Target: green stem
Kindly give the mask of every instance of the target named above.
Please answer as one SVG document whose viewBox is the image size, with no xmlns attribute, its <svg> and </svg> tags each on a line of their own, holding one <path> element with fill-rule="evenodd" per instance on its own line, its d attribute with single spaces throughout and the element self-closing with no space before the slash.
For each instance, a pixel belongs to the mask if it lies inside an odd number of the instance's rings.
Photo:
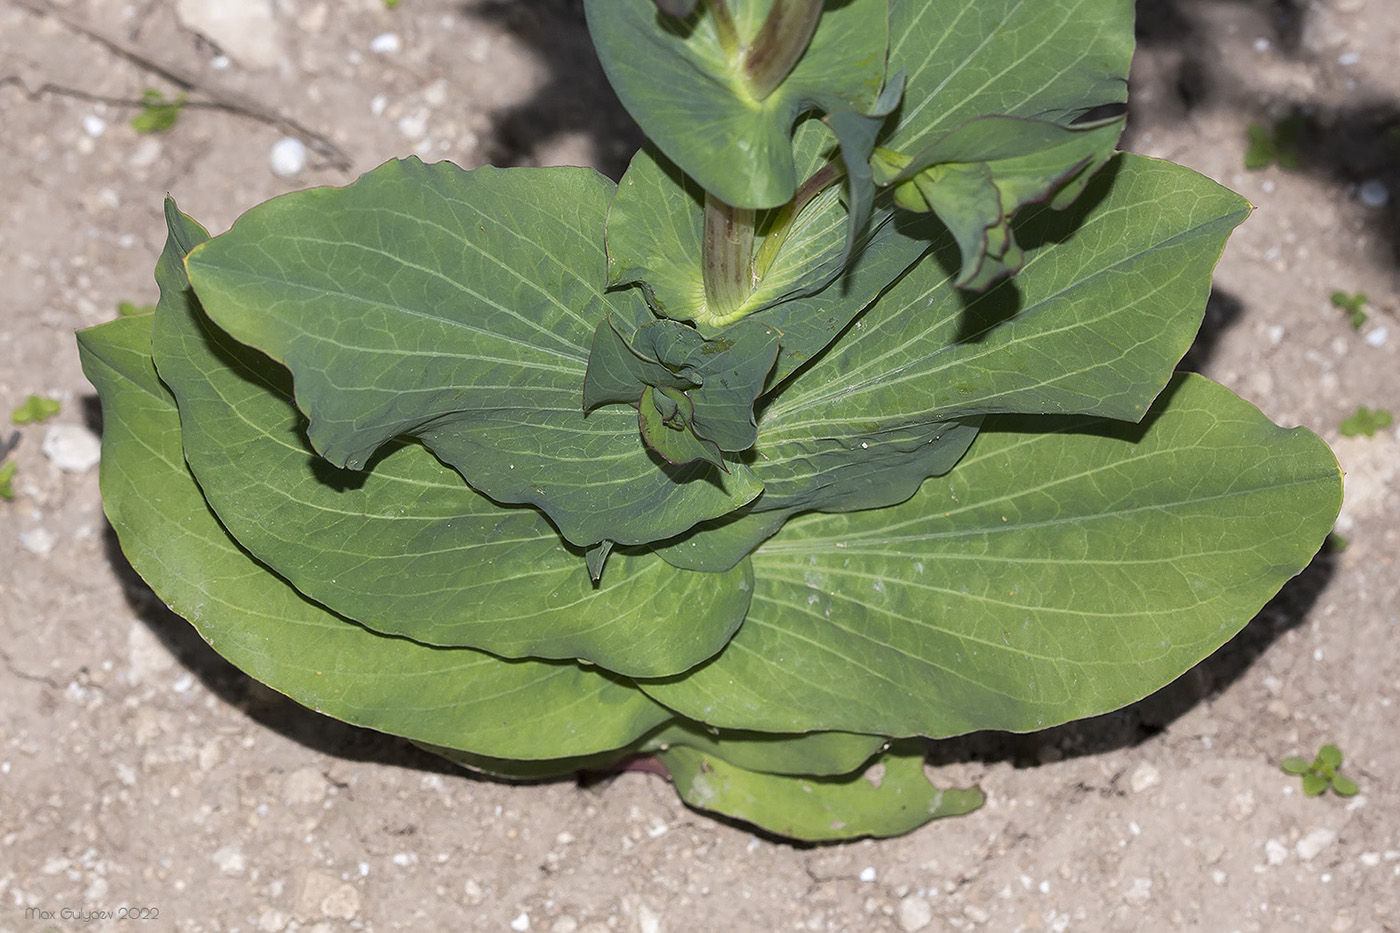
<svg viewBox="0 0 1400 933">
<path fill-rule="evenodd" d="M 807 48 L 821 16 L 824 0 L 773 0 L 773 4 L 765 21 L 758 34 L 744 51 L 743 68 L 754 98 L 761 101 L 771 94 L 791 72 Z"/>
<path fill-rule="evenodd" d="M 724 0 L 707 0 L 715 25 L 721 46 L 727 58 L 734 59 L 739 53 L 741 44 L 739 40 L 737 28 Z"/>
<path fill-rule="evenodd" d="M 753 257 L 755 214 L 754 209 L 736 208 L 707 193 L 705 198 L 702 267 L 708 317 L 711 323 L 725 323 L 733 319 L 753 290 Z"/>
<path fill-rule="evenodd" d="M 756 253 L 753 265 L 755 281 L 760 281 L 765 277 L 790 233 L 794 220 L 812 199 L 844 175 L 844 170 L 835 164 L 828 163 L 814 174 L 798 189 L 793 198 L 779 209 L 768 226 L 766 234 Z"/>
</svg>

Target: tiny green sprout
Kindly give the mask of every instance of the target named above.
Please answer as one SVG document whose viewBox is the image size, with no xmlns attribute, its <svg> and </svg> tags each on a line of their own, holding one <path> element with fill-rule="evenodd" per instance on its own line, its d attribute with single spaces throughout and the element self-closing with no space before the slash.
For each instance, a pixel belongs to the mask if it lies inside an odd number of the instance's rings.
<svg viewBox="0 0 1400 933">
<path fill-rule="evenodd" d="M 1317 755 L 1311 762 L 1302 757 L 1287 757 L 1280 764 L 1285 773 L 1301 776 L 1304 794 L 1309 797 L 1316 797 L 1325 792 L 1329 786 L 1338 796 L 1351 797 L 1358 793 L 1359 788 L 1355 782 L 1338 772 L 1344 759 L 1340 750 L 1336 745 L 1328 744 L 1320 748 Z"/>
<path fill-rule="evenodd" d="M 399 4 L 401 0 L 383 0 L 386 9 L 392 9 L 396 8 Z"/>
<path fill-rule="evenodd" d="M 1363 308 L 1368 303 L 1368 298 L 1364 293 L 1358 292 L 1350 295 L 1341 291 L 1334 291 L 1329 298 L 1333 306 L 1347 313 L 1352 327 L 1358 330 L 1364 325 L 1368 317 Z"/>
<path fill-rule="evenodd" d="M 1371 437 L 1379 430 L 1389 427 L 1393 422 L 1393 415 L 1390 411 L 1383 409 L 1370 409 L 1364 406 L 1359 406 L 1355 412 L 1340 423 L 1339 430 L 1344 436 L 1354 437 L 1360 434 Z"/>
<path fill-rule="evenodd" d="M 25 401 L 12 412 L 12 421 L 16 424 L 41 423 L 61 410 L 61 404 L 53 399 L 31 394 Z"/>
<path fill-rule="evenodd" d="M 117 308 L 119 315 L 123 317 L 134 316 L 145 314 L 154 313 L 156 309 L 154 305 L 139 305 L 130 301 L 120 301 Z"/>
<path fill-rule="evenodd" d="M 1249 145 L 1244 156 L 1244 167 L 1249 170 L 1261 170 L 1274 163 L 1284 170 L 1296 170 L 1300 163 L 1297 147 L 1306 128 L 1306 120 L 1299 114 L 1293 114 L 1276 121 L 1270 126 L 1258 123 L 1250 124 L 1247 130 Z"/>
<path fill-rule="evenodd" d="M 131 125 L 137 133 L 150 133 L 167 131 L 173 127 L 187 102 L 187 96 L 182 92 L 172 98 L 166 98 L 160 90 L 148 89 L 142 93 L 142 110 L 131 119 Z"/>
<path fill-rule="evenodd" d="M 16 472 L 17 466 L 14 461 L 5 461 L 0 467 L 0 498 L 11 502 L 14 498 L 14 492 L 12 486 L 12 482 Z"/>
</svg>

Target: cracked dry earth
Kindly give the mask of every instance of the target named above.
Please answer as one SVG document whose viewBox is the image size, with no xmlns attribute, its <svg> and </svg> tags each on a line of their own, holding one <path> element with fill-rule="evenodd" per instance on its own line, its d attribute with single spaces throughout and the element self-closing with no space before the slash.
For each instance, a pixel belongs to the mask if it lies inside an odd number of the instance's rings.
<svg viewBox="0 0 1400 933">
<path fill-rule="evenodd" d="M 1165 691 L 1114 715 L 1029 736 L 977 735 L 934 747 L 930 763 L 942 782 L 980 783 L 989 797 L 982 811 L 889 841 L 800 849 L 689 812 L 655 774 L 625 773 L 605 783 L 515 786 L 471 778 L 392 740 L 338 724 L 291 705 L 223 664 L 131 574 L 103 518 L 89 448 L 101 424 L 74 350 L 73 330 L 113 317 L 119 301 L 152 302 L 164 193 L 218 232 L 253 203 L 300 186 L 344 183 L 387 158 L 411 153 L 463 163 L 591 163 L 615 174 L 636 140 L 594 65 L 576 4 L 562 0 L 407 0 L 391 11 L 379 0 L 268 0 L 243 28 L 202 20 L 199 0 L 0 0 L 0 403 L 7 413 L 33 392 L 62 400 L 64 410 L 46 424 L 17 427 L 15 499 L 0 506 L 0 930 L 310 931 L 424 929 L 577 933 L 734 930 L 1400 931 L 1400 745 L 1396 739 L 1400 569 L 1400 441 L 1393 426 L 1370 437 L 1341 437 L 1338 424 L 1359 405 L 1400 411 L 1399 193 L 1400 5 L 1393 0 L 1143 0 L 1127 148 L 1187 164 L 1246 194 L 1258 208 L 1225 253 L 1202 342 L 1185 363 L 1236 389 L 1281 423 L 1306 425 L 1331 441 L 1348 474 L 1342 550 L 1328 550 L 1229 645 Z M 1338 743 L 1360 795 L 1307 799 L 1277 761 Z M 1243 169 L 1247 127 L 1301 114 L 1297 169 Z M 128 124 L 144 89 L 176 90 L 190 83 L 190 105 L 170 132 L 139 136 Z M 270 152 L 285 135 L 308 144 L 306 166 L 284 177 L 270 170 Z M 1369 295 L 1367 324 L 1356 331 L 1328 300 L 1334 289 Z M 159 916 L 117 923 L 93 914 L 126 906 Z"/>
</svg>

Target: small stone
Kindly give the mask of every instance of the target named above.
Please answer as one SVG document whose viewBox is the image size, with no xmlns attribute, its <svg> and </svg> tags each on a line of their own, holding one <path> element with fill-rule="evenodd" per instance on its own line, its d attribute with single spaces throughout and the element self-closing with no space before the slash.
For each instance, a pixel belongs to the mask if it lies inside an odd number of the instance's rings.
<svg viewBox="0 0 1400 933">
<path fill-rule="evenodd" d="M 390 54 L 397 53 L 401 48 L 401 42 L 399 36 L 391 31 L 374 36 L 369 45 L 370 51 L 377 54 Z"/>
<path fill-rule="evenodd" d="M 1130 786 L 1135 793 L 1142 793 L 1161 784 L 1162 780 L 1159 770 L 1149 762 L 1144 761 L 1137 766 L 1130 778 Z"/>
<path fill-rule="evenodd" d="M 258 924 L 258 929 L 264 933 L 281 933 L 289 924 L 290 918 L 285 912 L 270 908 L 264 908 L 259 917 Z"/>
<path fill-rule="evenodd" d="M 359 893 L 353 886 L 335 876 L 319 871 L 311 871 L 305 876 L 294 910 L 297 919 L 308 922 L 325 918 L 350 920 L 357 914 L 360 906 Z"/>
<path fill-rule="evenodd" d="M 282 801 L 289 806 L 314 806 L 320 804 L 328 793 L 328 782 L 317 767 L 307 766 L 290 773 L 283 782 Z"/>
<path fill-rule="evenodd" d="M 1304 861 L 1310 861 L 1336 840 L 1337 834 L 1334 830 L 1322 828 L 1313 830 L 1303 837 L 1295 846 L 1294 852 Z"/>
<path fill-rule="evenodd" d="M 272 0 L 241 0 L 235 4 L 223 0 L 176 0 L 176 15 L 184 26 L 204 36 L 234 59 L 249 68 L 269 68 L 278 64 L 282 55 L 281 40 Z"/>
<path fill-rule="evenodd" d="M 104 134 L 107 127 L 106 121 L 101 117 L 96 114 L 87 114 L 82 119 L 82 126 L 85 133 L 92 138 L 99 138 Z"/>
<path fill-rule="evenodd" d="M 43 527 L 39 527 L 24 532 L 20 532 L 18 536 L 23 547 L 28 551 L 38 556 L 48 555 L 53 549 L 56 543 L 53 534 Z"/>
<path fill-rule="evenodd" d="M 1371 330 L 1364 338 L 1365 341 L 1369 346 L 1377 348 L 1384 346 L 1388 339 L 1388 327 L 1385 325 L 1380 325 Z"/>
<path fill-rule="evenodd" d="M 305 145 L 296 137 L 284 137 L 275 142 L 269 154 L 269 166 L 274 174 L 282 178 L 290 178 L 299 174 L 305 169 L 307 162 L 307 151 Z"/>
<path fill-rule="evenodd" d="M 1361 184 L 1358 189 L 1358 197 L 1365 206 L 1372 208 L 1382 208 L 1389 202 L 1389 192 L 1387 186 L 1378 179 L 1369 179 Z"/>
<path fill-rule="evenodd" d="M 638 906 L 638 923 L 639 933 L 661 933 L 661 926 L 660 919 L 650 908 L 645 905 Z"/>
<path fill-rule="evenodd" d="M 963 908 L 963 913 L 966 918 L 972 922 L 978 924 L 986 923 L 990 918 L 990 913 L 984 908 L 977 905 L 969 904 Z"/>
<path fill-rule="evenodd" d="M 62 471 L 80 474 L 87 472 L 97 465 L 100 459 L 101 440 L 85 426 L 77 424 L 56 424 L 48 428 L 42 446 L 43 454 Z"/>
<path fill-rule="evenodd" d="M 900 928 L 908 933 L 913 933 L 926 927 L 933 919 L 933 908 L 925 898 L 914 896 L 910 896 L 901 900 L 897 911 Z"/>
<path fill-rule="evenodd" d="M 509 923 L 510 928 L 518 933 L 522 933 L 530 929 L 531 922 L 527 913 L 522 912 Z"/>
<path fill-rule="evenodd" d="M 1129 888 L 1123 895 L 1124 901 L 1135 906 L 1143 906 L 1151 897 L 1152 882 L 1150 878 L 1140 878 L 1134 878 Z"/>
<path fill-rule="evenodd" d="M 236 877 L 241 875 L 245 872 L 247 865 L 247 857 L 236 845 L 229 845 L 216 850 L 211 857 L 221 873 L 230 877 Z"/>
<path fill-rule="evenodd" d="M 1267 863 L 1272 866 L 1280 865 L 1286 860 L 1288 853 L 1288 849 L 1279 839 L 1271 839 L 1267 840 L 1264 847 Z"/>
<path fill-rule="evenodd" d="M 866 867 L 860 872 L 859 877 L 860 881 L 866 883 L 875 882 L 877 875 L 875 867 Z"/>
<path fill-rule="evenodd" d="M 578 933 L 579 929 L 579 924 L 577 920 L 570 915 L 564 915 L 555 920 L 550 929 L 550 933 Z"/>
</svg>

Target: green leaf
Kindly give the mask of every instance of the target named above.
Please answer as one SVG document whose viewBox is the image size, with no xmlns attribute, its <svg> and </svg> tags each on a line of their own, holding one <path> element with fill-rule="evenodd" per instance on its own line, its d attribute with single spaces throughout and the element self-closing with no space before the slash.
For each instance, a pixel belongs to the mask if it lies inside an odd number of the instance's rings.
<svg viewBox="0 0 1400 933">
<path fill-rule="evenodd" d="M 41 423 L 61 411 L 61 403 L 54 399 L 30 394 L 22 404 L 14 409 L 11 417 L 14 424 L 19 425 L 31 423 Z"/>
<path fill-rule="evenodd" d="M 166 98 L 161 91 L 154 89 L 146 89 L 142 96 L 142 109 L 131 119 L 131 126 L 138 133 L 151 133 L 168 131 L 173 128 L 187 102 L 187 95 L 182 92 L 171 98 Z"/>
<path fill-rule="evenodd" d="M 501 757 L 538 758 L 589 754 L 625 746 L 670 717 L 626 681 L 570 662 L 507 661 L 470 649 L 433 648 L 407 639 L 376 634 L 311 602 L 236 545 L 209 510 L 182 457 L 179 416 L 173 399 L 157 378 L 150 355 L 151 317 L 122 318 L 78 334 L 84 371 L 101 396 L 104 418 L 101 484 L 104 505 L 127 558 L 167 604 L 190 621 L 215 650 L 251 676 L 328 716 L 412 739 Z"/>
<path fill-rule="evenodd" d="M 1328 780 L 1324 777 L 1312 772 L 1302 775 L 1302 785 L 1303 791 L 1307 797 L 1315 797 L 1320 795 L 1326 791 L 1329 785 Z"/>
<path fill-rule="evenodd" d="M 593 586 L 577 551 L 564 548 L 554 528 L 534 509 L 501 507 L 474 491 L 419 444 L 394 444 L 366 475 L 328 469 L 307 445 L 301 416 L 290 400 L 290 379 L 283 368 L 210 326 L 188 286 L 182 262 L 188 251 L 208 237 L 202 228 L 166 201 L 170 236 L 156 274 L 162 297 L 154 326 L 154 353 L 158 372 L 180 406 L 185 457 L 213 511 L 240 544 L 312 599 L 378 632 L 401 635 L 429 645 L 473 647 L 511 658 L 584 659 L 625 675 L 650 676 L 678 673 L 715 654 L 741 624 L 752 591 L 751 572 L 746 565 L 725 576 L 680 572 L 653 555 L 617 555 L 603 584 Z"/>
<path fill-rule="evenodd" d="M 717 445 L 697 436 L 694 427 L 694 406 L 688 397 L 674 389 L 654 389 L 649 385 L 643 392 L 638 409 L 638 417 L 641 434 L 648 447 L 670 463 L 679 465 L 702 461 L 723 467 L 721 451 Z"/>
<path fill-rule="evenodd" d="M 966 814 L 979 807 L 985 799 L 979 789 L 939 790 L 924 776 L 922 750 L 890 751 L 862 773 L 838 777 L 820 778 L 765 774 L 736 767 L 723 759 L 681 746 L 658 754 L 671 773 L 678 792 L 688 805 L 750 823 L 780 836 L 809 841 L 898 836 L 937 818 Z"/>
<path fill-rule="evenodd" d="M 220 328 L 289 367 L 294 374 L 297 404 L 310 418 L 309 441 L 333 466 L 360 469 L 392 437 L 414 435 L 479 490 L 499 502 L 530 504 L 544 510 L 568 541 L 585 548 L 608 538 L 624 546 L 667 538 L 752 500 L 762 489 L 747 468 L 731 462 L 728 474 L 704 464 L 668 469 L 640 442 L 634 413 L 611 407 L 584 414 L 579 398 L 596 324 L 611 312 L 628 321 L 647 314 L 635 289 L 605 295 L 604 219 L 612 184 L 590 169 L 460 169 L 446 162 L 429 165 L 410 159 L 387 163 L 346 188 L 302 190 L 249 210 L 227 233 L 200 246 L 188 258 L 189 276 L 206 312 Z"/>
<path fill-rule="evenodd" d="M 1359 791 L 1359 787 L 1355 782 L 1343 775 L 1337 773 L 1331 780 L 1332 790 L 1340 796 L 1347 797 L 1355 796 Z"/>
<path fill-rule="evenodd" d="M 1317 756 L 1317 760 L 1320 765 L 1327 768 L 1335 769 L 1340 767 L 1343 762 L 1343 754 L 1336 745 L 1328 744 L 1320 748 Z"/>
<path fill-rule="evenodd" d="M 980 117 L 1007 116 L 1047 121 L 1069 126 L 1085 117 L 1096 117 L 1126 103 L 1128 70 L 1133 52 L 1133 0 L 983 0 L 974 4 L 958 0 L 907 1 L 891 4 L 889 68 L 907 70 L 907 86 L 897 128 L 881 147 L 913 154 L 960 125 Z"/>
<path fill-rule="evenodd" d="M 884 82 L 888 11 L 886 0 L 858 0 L 828 5 L 804 55 L 772 94 L 758 100 L 742 69 L 744 47 L 756 37 L 775 0 L 729 0 L 724 6 L 730 11 L 737 35 L 729 42 L 707 3 L 684 21 L 660 23 L 652 0 L 585 0 L 589 28 L 607 76 L 623 104 L 653 142 L 702 187 L 726 203 L 743 208 L 774 208 L 791 199 L 799 181 L 793 157 L 792 128 L 802 112 L 853 108 L 867 113 L 875 104 Z"/>
<path fill-rule="evenodd" d="M 1048 121 L 992 116 L 969 121 L 921 150 L 894 179 L 899 204 L 909 209 L 934 211 L 954 235 L 963 257 L 956 287 L 982 290 L 1004 275 L 1018 271 L 1023 258 L 1012 233 L 1011 220 L 1020 207 L 1054 198 L 1054 206 L 1065 207 L 1112 154 L 1123 123 L 1119 119 L 1089 127 L 1065 127 Z"/>
<path fill-rule="evenodd" d="M 718 657 L 681 678 L 643 683 L 643 689 L 678 713 L 723 727 L 767 731 L 842 730 L 893 735 L 947 736 L 981 729 L 1034 730 L 1119 708 L 1171 681 L 1229 639 L 1284 582 L 1306 565 L 1330 528 L 1340 506 L 1340 475 L 1335 460 L 1319 438 L 1301 429 L 1284 431 L 1215 383 L 1181 376 L 1141 426 L 1091 419 L 1002 418 L 983 430 L 966 457 L 948 477 L 928 481 L 912 500 L 884 511 L 795 517 L 753 556 L 757 588 L 744 626 Z"/>
<path fill-rule="evenodd" d="M 1281 763 L 1281 767 L 1284 772 L 1295 775 L 1300 775 L 1306 773 L 1310 770 L 1313 764 L 1306 759 L 1298 757 L 1290 757 L 1284 759 Z"/>
<path fill-rule="evenodd" d="M 12 484 L 17 471 L 17 463 L 11 460 L 0 463 L 0 499 L 12 502 L 15 496 Z"/>
<path fill-rule="evenodd" d="M 1383 409 L 1377 409 L 1373 410 L 1364 406 L 1359 406 L 1353 414 L 1342 420 L 1339 426 L 1339 430 L 1344 436 L 1353 437 L 1363 434 L 1368 437 L 1372 437 L 1378 431 L 1390 426 L 1393 422 L 1393 415 L 1390 411 Z"/>
</svg>

